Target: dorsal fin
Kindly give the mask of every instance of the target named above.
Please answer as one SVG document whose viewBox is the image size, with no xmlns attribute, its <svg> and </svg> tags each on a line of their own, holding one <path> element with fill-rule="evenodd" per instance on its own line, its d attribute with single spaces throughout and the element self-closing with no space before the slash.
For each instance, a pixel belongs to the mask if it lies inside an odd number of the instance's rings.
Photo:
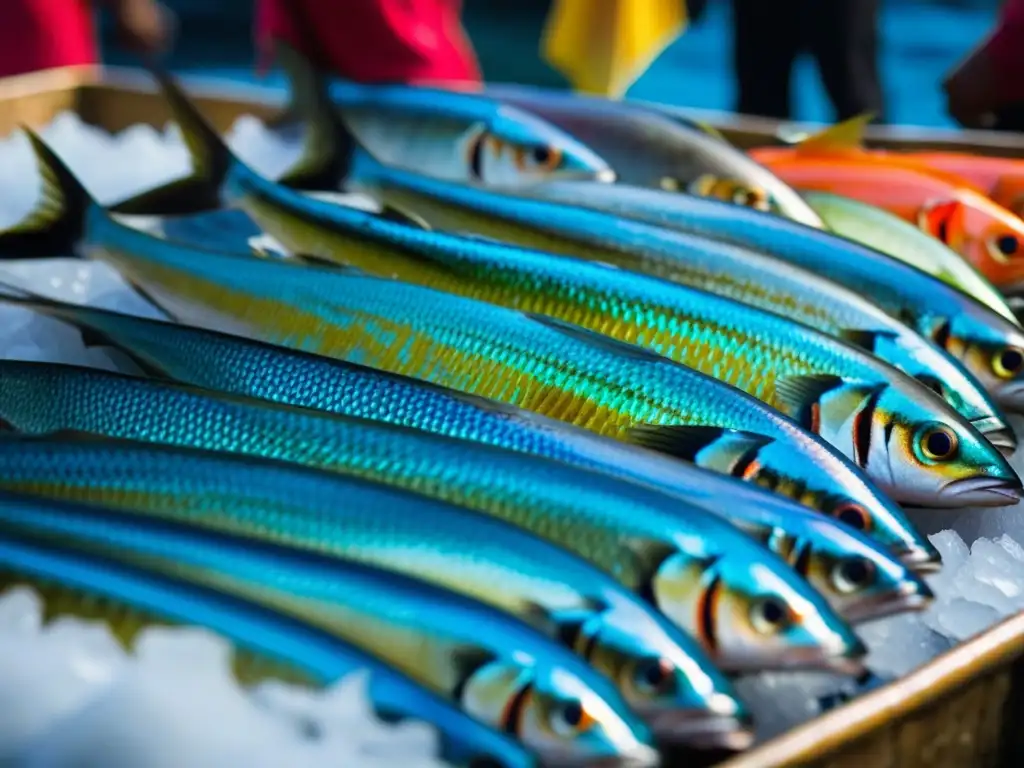
<svg viewBox="0 0 1024 768">
<path fill-rule="evenodd" d="M 872 353 L 876 351 L 877 342 L 881 339 L 892 341 L 897 340 L 897 335 L 894 331 L 884 330 L 843 329 L 837 333 L 837 337 L 851 345 Z"/>
<path fill-rule="evenodd" d="M 870 123 L 875 119 L 875 113 L 870 112 L 849 119 L 831 126 L 802 140 L 795 147 L 800 154 L 826 154 L 862 148 L 864 144 L 865 130 Z"/>
</svg>

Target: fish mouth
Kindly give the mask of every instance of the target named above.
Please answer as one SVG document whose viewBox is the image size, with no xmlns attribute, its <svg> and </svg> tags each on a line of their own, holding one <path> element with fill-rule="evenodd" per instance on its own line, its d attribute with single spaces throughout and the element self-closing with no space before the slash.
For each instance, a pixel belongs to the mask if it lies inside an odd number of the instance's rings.
<svg viewBox="0 0 1024 768">
<path fill-rule="evenodd" d="M 580 763 L 554 761 L 546 764 L 565 766 L 567 768 L 574 765 L 578 768 L 657 768 L 661 763 L 661 757 L 659 752 L 656 748 L 643 744 L 639 744 L 626 753 L 599 758 Z"/>
<path fill-rule="evenodd" d="M 1015 413 L 1024 413 L 1024 381 L 1011 381 L 1000 387 L 995 394 L 998 404 Z"/>
<path fill-rule="evenodd" d="M 1018 440 L 1014 431 L 1007 425 L 994 418 L 989 417 L 970 422 L 988 441 L 992 445 L 1005 456 L 1012 456 L 1018 446 Z"/>
<path fill-rule="evenodd" d="M 1016 478 L 1012 480 L 992 477 L 973 477 L 953 481 L 944 486 L 942 496 L 946 500 L 954 500 L 960 504 L 967 506 L 1009 506 L 1018 503 L 1024 494 L 1020 479 Z"/>
<path fill-rule="evenodd" d="M 730 671 L 739 674 L 751 674 L 767 671 L 822 671 L 855 676 L 863 673 L 865 668 L 862 660 L 867 654 L 867 648 L 859 638 L 842 641 L 842 647 L 809 646 L 790 649 L 785 653 L 767 658 L 751 658 L 739 660 L 730 660 Z"/>
<path fill-rule="evenodd" d="M 752 723 L 744 719 L 730 716 L 705 716 L 690 721 L 672 718 L 672 722 L 658 722 L 651 725 L 657 742 L 670 746 L 684 745 L 697 750 L 713 750 L 744 751 L 754 743 L 755 735 Z"/>
<path fill-rule="evenodd" d="M 612 168 L 608 168 L 597 171 L 595 174 L 590 175 L 581 173 L 577 176 L 581 180 L 585 179 L 608 184 L 616 182 L 617 178 L 616 172 Z M 570 174 L 569 179 L 573 178 Z"/>
<path fill-rule="evenodd" d="M 905 565 L 915 573 L 920 574 L 934 573 L 941 570 L 942 564 L 941 555 L 938 550 L 930 546 L 913 546 L 897 555 L 901 563 Z"/>
<path fill-rule="evenodd" d="M 882 595 L 871 595 L 842 607 L 842 614 L 845 619 L 853 623 L 862 623 L 880 619 L 906 612 L 923 610 L 934 597 L 934 593 L 922 579 L 917 579 L 901 583 L 898 590 L 891 591 Z"/>
</svg>

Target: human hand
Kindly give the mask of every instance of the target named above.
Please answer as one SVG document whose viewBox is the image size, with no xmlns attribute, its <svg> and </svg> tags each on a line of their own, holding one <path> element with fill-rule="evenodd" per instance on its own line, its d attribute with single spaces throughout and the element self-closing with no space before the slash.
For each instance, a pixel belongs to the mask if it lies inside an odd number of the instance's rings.
<svg viewBox="0 0 1024 768">
<path fill-rule="evenodd" d="M 174 37 L 176 22 L 174 15 L 169 9 L 157 0 L 115 0 L 112 4 L 118 38 L 123 46 L 142 55 L 151 56 L 165 52 L 170 47 Z"/>
</svg>

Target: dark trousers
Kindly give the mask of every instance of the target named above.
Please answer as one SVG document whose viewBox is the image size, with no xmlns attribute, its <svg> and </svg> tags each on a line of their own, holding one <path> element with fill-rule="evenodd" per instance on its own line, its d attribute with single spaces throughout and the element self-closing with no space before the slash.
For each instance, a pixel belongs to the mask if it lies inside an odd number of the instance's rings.
<svg viewBox="0 0 1024 768">
<path fill-rule="evenodd" d="M 880 0 L 732 0 L 734 19 L 734 66 L 738 87 L 737 112 L 781 119 L 792 119 L 791 83 L 794 63 L 800 52 L 809 52 L 815 60 L 838 121 L 873 110 L 882 118 L 883 100 L 878 68 L 878 16 Z"/>
</svg>

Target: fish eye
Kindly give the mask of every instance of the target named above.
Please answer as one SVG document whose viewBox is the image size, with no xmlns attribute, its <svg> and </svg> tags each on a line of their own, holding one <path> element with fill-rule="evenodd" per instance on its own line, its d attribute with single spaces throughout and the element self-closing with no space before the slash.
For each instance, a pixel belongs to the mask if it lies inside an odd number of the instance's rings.
<svg viewBox="0 0 1024 768">
<path fill-rule="evenodd" d="M 530 152 L 530 156 L 533 162 L 538 166 L 547 170 L 554 170 L 561 165 L 563 157 L 561 151 L 554 147 L 543 145 L 535 145 Z"/>
<path fill-rule="evenodd" d="M 996 246 L 1001 253 L 1005 256 L 1013 256 L 1019 250 L 1019 243 L 1017 237 L 1011 234 L 1005 234 L 996 239 Z"/>
<path fill-rule="evenodd" d="M 944 425 L 936 425 L 923 430 L 919 438 L 919 446 L 922 454 L 927 458 L 934 461 L 943 461 L 951 459 L 956 453 L 958 448 L 958 441 L 954 432 Z"/>
<path fill-rule="evenodd" d="M 550 718 L 552 730 L 564 736 L 586 731 L 593 725 L 593 721 L 587 713 L 581 702 L 574 700 L 567 700 L 555 707 Z"/>
<path fill-rule="evenodd" d="M 992 367 L 995 374 L 1001 378 L 1011 378 L 1020 373 L 1024 365 L 1024 351 L 1014 347 L 1006 347 L 993 356 L 992 361 Z"/>
<path fill-rule="evenodd" d="M 637 664 L 634 674 L 634 681 L 637 688 L 644 692 L 650 693 L 663 690 L 672 679 L 674 667 L 670 660 L 659 658 L 648 658 Z"/>
<path fill-rule="evenodd" d="M 870 527 L 870 518 L 867 512 L 863 507 L 851 502 L 847 502 L 837 507 L 832 515 L 842 523 L 858 531 L 867 531 Z"/>
<path fill-rule="evenodd" d="M 789 613 L 786 607 L 778 598 L 768 597 L 757 600 L 751 608 L 751 620 L 755 630 L 762 634 L 773 634 L 782 630 L 789 624 Z"/>
<path fill-rule="evenodd" d="M 875 574 L 874 564 L 864 558 L 855 557 L 842 559 L 834 566 L 832 573 L 832 584 L 841 593 L 850 594 L 866 587 L 871 583 Z"/>
</svg>

